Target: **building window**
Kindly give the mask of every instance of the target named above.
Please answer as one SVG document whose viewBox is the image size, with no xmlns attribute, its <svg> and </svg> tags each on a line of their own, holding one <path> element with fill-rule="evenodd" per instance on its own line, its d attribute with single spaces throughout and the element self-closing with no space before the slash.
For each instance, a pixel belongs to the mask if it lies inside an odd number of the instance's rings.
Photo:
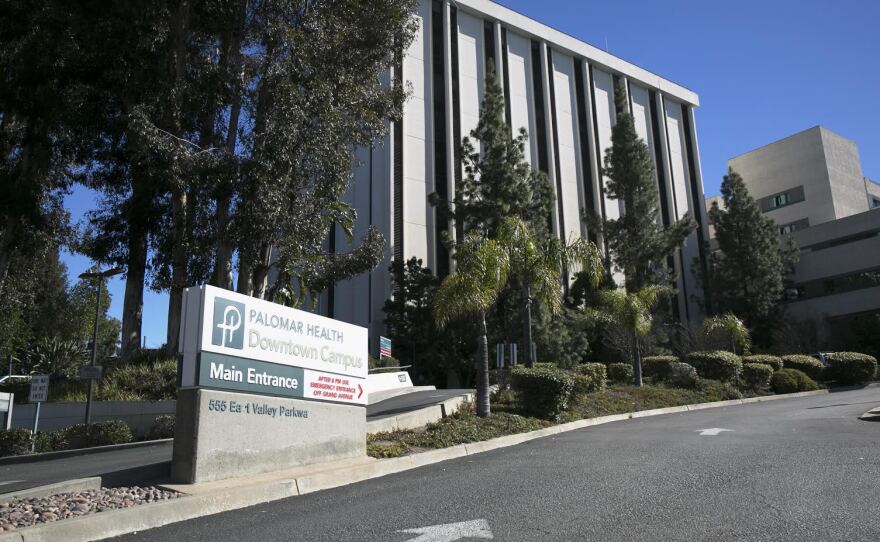
<svg viewBox="0 0 880 542">
<path fill-rule="evenodd" d="M 788 235 L 793 233 L 804 229 L 809 227 L 809 223 L 808 219 L 803 219 L 791 223 L 785 224 L 779 227 L 780 235 Z"/>
<path fill-rule="evenodd" d="M 790 195 L 788 193 L 784 193 L 773 197 L 770 203 L 770 208 L 773 209 L 789 204 L 791 201 Z"/>
<path fill-rule="evenodd" d="M 770 211 L 804 201 L 805 197 L 803 186 L 798 186 L 776 194 L 761 198 L 759 201 L 759 206 L 764 213 Z"/>
<path fill-rule="evenodd" d="M 874 197 L 872 199 L 872 203 L 871 208 L 880 208 L 880 198 Z"/>
</svg>

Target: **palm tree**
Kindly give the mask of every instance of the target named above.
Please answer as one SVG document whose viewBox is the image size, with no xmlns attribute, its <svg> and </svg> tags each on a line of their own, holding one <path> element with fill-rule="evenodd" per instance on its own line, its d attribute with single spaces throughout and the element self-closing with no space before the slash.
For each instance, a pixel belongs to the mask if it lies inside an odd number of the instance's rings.
<svg viewBox="0 0 880 542">
<path fill-rule="evenodd" d="M 489 416 L 490 411 L 489 398 L 488 353 L 486 315 L 495 303 L 500 293 L 507 283 L 510 266 L 508 254 L 498 241 L 482 238 L 478 233 L 469 233 L 463 242 L 456 246 L 456 273 L 446 277 L 438 288 L 433 305 L 434 319 L 440 329 L 444 328 L 450 321 L 467 316 L 475 316 L 479 323 L 477 371 L 477 415 L 481 417 Z"/>
<path fill-rule="evenodd" d="M 745 325 L 737 316 L 730 312 L 723 315 L 710 317 L 704 320 L 703 327 L 704 334 L 708 336 L 717 331 L 721 331 L 727 334 L 731 340 L 732 352 L 736 355 L 738 346 L 741 353 L 745 354 L 749 349 L 751 345 L 750 333 Z"/>
<path fill-rule="evenodd" d="M 640 338 L 645 336 L 650 332 L 653 319 L 652 311 L 660 298 L 672 294 L 673 290 L 664 286 L 652 285 L 630 294 L 624 290 L 607 290 L 600 293 L 602 310 L 588 309 L 587 314 L 592 320 L 608 325 L 617 326 L 630 335 L 632 343 L 634 386 L 642 386 L 642 371 L 640 345 Z"/>
<path fill-rule="evenodd" d="M 533 367 L 534 360 L 532 354 L 532 326 L 531 307 L 533 299 L 537 299 L 542 305 L 548 308 L 551 314 L 558 314 L 562 304 L 562 293 L 560 277 L 564 269 L 579 267 L 594 287 L 598 286 L 604 272 L 601 255 L 594 243 L 581 239 L 568 243 L 555 238 L 540 240 L 535 236 L 524 221 L 518 218 L 504 218 L 500 225 L 498 233 L 499 242 L 507 252 L 512 276 L 518 277 L 522 290 L 522 314 L 526 367 Z"/>
</svg>

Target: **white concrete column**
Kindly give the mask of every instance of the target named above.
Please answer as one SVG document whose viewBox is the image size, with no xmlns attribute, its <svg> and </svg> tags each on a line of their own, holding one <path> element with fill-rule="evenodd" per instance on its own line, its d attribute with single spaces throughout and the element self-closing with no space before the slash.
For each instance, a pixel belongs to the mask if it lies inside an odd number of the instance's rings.
<svg viewBox="0 0 880 542">
<path fill-rule="evenodd" d="M 662 91 L 657 90 L 656 95 L 656 104 L 660 138 L 659 144 L 661 149 L 663 165 L 659 166 L 664 168 L 664 176 L 666 183 L 668 218 L 671 224 L 678 220 L 676 212 L 676 198 L 673 178 L 671 169 L 667 130 L 665 102 Z M 687 300 L 682 293 L 686 291 L 684 284 L 684 272 L 690 272 L 682 267 L 681 248 L 678 248 L 673 256 L 674 271 L 676 276 L 676 288 L 678 292 L 677 299 L 680 319 L 686 322 L 687 308 Z"/>
<path fill-rule="evenodd" d="M 586 112 L 588 140 L 587 144 L 589 153 L 590 167 L 591 177 L 590 182 L 592 193 L 594 215 L 604 218 L 602 215 L 600 183 L 601 181 L 600 169 L 601 167 L 600 163 L 601 157 L 597 156 L 597 149 L 595 128 L 595 122 L 593 108 L 593 83 L 590 72 L 590 66 L 588 62 L 583 62 L 585 97 L 586 104 L 579 104 Z M 601 232 L 597 232 L 599 246 L 604 246 L 604 241 Z"/>
<path fill-rule="evenodd" d="M 503 92 L 504 91 L 507 83 L 504 79 L 504 60 L 505 56 L 502 47 L 502 41 L 501 37 L 502 29 L 500 22 L 494 22 L 494 39 L 496 55 L 495 65 L 497 80 Z"/>
<path fill-rule="evenodd" d="M 697 133 L 695 115 L 695 108 L 689 104 L 687 107 L 689 118 L 691 140 L 692 142 L 692 150 L 695 167 L 696 180 L 696 184 L 699 190 L 698 199 L 701 203 L 705 201 L 705 193 Z M 704 239 L 708 242 L 709 238 L 708 227 L 708 215 L 704 204 L 699 206 L 697 212 L 700 213 Z"/>
<path fill-rule="evenodd" d="M 546 145 L 547 151 L 548 177 L 550 181 L 554 195 L 557 199 L 561 196 L 557 193 L 556 160 L 554 144 L 554 134 L 552 122 L 552 116 L 556 113 L 552 111 L 553 103 L 551 96 L 549 79 L 552 68 L 549 64 L 550 59 L 547 53 L 547 44 L 540 41 L 540 52 L 542 75 L 542 83 L 545 111 L 545 124 L 547 139 Z M 560 227 L 560 218 L 558 212 L 558 206 L 555 202 L 552 208 L 551 213 L 553 228 L 553 234 L 558 237 L 562 235 Z"/>
<path fill-rule="evenodd" d="M 454 142 L 454 121 L 452 73 L 451 12 L 451 8 L 449 0 L 444 2 L 443 38 L 444 50 L 444 78 L 446 90 L 445 95 L 445 108 L 446 116 L 445 120 L 446 138 L 447 182 L 447 196 L 450 201 L 454 200 L 456 188 L 455 165 L 455 146 L 461 142 Z M 454 240 L 458 242 L 454 219 L 449 218 L 448 223 L 448 231 Z M 455 272 L 455 261 L 450 250 L 449 272 Z"/>
</svg>

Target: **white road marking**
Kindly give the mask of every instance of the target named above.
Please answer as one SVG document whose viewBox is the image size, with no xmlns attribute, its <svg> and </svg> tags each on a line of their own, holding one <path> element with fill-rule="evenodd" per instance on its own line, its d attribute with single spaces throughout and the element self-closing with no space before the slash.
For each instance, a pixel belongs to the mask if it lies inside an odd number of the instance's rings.
<svg viewBox="0 0 880 542">
<path fill-rule="evenodd" d="M 419 534 L 420 536 L 411 539 L 407 542 L 451 542 L 466 538 L 490 539 L 494 538 L 488 523 L 484 518 L 472 521 L 444 524 L 412 529 L 402 530 L 397 532 Z"/>
<path fill-rule="evenodd" d="M 10 480 L 8 481 L 0 481 L 0 486 L 12 484 L 20 482 L 24 482 L 26 480 Z"/>
<path fill-rule="evenodd" d="M 720 428 L 711 428 L 707 429 L 703 429 L 694 431 L 700 433 L 700 436 L 716 436 L 723 432 L 732 432 L 732 430 Z"/>
</svg>

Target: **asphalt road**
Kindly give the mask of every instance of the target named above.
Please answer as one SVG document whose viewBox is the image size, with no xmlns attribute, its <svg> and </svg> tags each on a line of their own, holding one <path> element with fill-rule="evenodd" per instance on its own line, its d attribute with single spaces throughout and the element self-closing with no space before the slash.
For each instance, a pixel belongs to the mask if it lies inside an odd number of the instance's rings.
<svg viewBox="0 0 880 542">
<path fill-rule="evenodd" d="M 275 541 L 452 541 L 467 533 L 509 541 L 728 541 L 833 541 L 880 541 L 880 424 L 856 419 L 869 408 L 880 404 L 880 387 L 863 390 L 645 418 L 589 428 L 321 492 L 170 525 L 118 539 L 126 542 L 246 540 Z M 457 522 L 474 522 L 461 526 L 424 530 L 430 526 Z"/>
<path fill-rule="evenodd" d="M 0 465 L 0 493 L 11 492 L 57 482 L 85 477 L 102 476 L 104 485 L 123 485 L 136 484 L 164 477 L 168 471 L 172 454 L 172 444 L 167 444 L 138 448 L 9 465 Z M 416 392 L 388 399 L 367 407 L 368 420 L 419 408 L 470 392 L 470 390 L 432 390 Z"/>
</svg>

